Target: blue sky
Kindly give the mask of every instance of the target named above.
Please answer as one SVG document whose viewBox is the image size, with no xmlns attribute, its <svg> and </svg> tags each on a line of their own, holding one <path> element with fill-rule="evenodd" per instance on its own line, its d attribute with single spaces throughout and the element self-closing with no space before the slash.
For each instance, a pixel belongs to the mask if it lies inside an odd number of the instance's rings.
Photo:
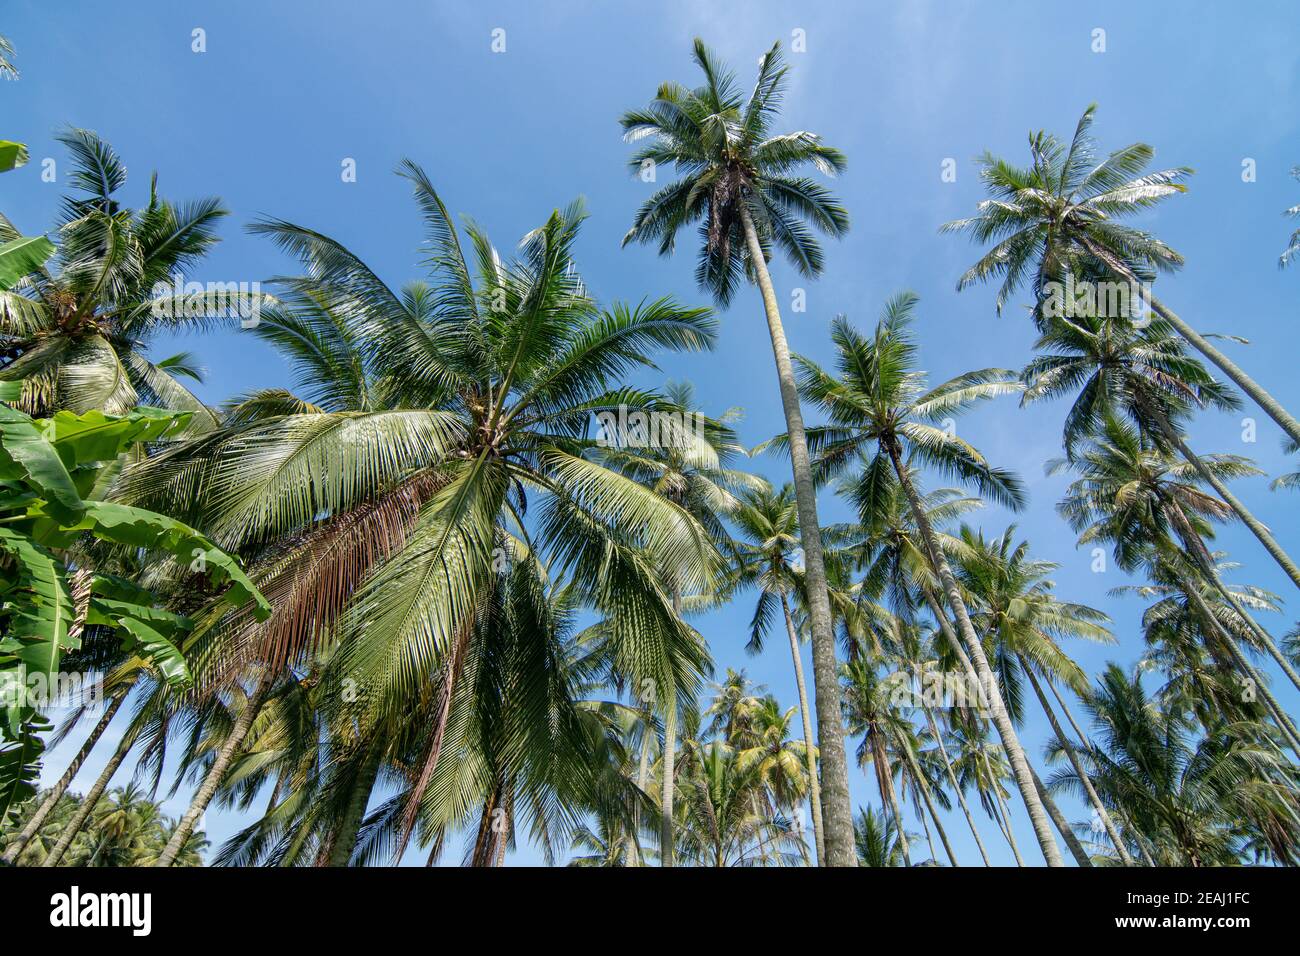
<svg viewBox="0 0 1300 956">
<path fill-rule="evenodd" d="M 169 199 L 221 195 L 233 211 L 220 247 L 194 279 L 261 280 L 291 268 L 267 243 L 244 234 L 243 224 L 270 214 L 337 236 L 394 285 L 418 277 L 419 221 L 406 184 L 390 172 L 403 156 L 422 163 L 452 210 L 474 216 L 504 249 L 576 195 L 586 196 L 591 215 L 578 246 L 578 262 L 595 293 L 607 300 L 667 294 L 701 304 L 689 252 L 668 260 L 618 243 L 650 186 L 628 176 L 616 119 L 668 78 L 694 83 L 690 39 L 700 34 L 746 77 L 770 42 L 804 30 L 807 52 L 794 54 L 784 125 L 817 131 L 849 155 L 849 171 L 833 185 L 853 218 L 849 237 L 828 246 L 825 278 L 807 283 L 778 262 L 772 272 L 783 303 L 796 286 L 807 290 L 807 312 L 784 314 L 792 349 L 824 360 L 829 355 L 828 322 L 839 312 L 870 326 L 887 296 L 906 287 L 919 292 L 921 357 L 936 381 L 975 367 L 1020 367 L 1029 356 L 1033 333 L 1019 305 L 994 315 L 992 288 L 955 293 L 956 278 L 977 253 L 965 240 L 936 233 L 941 222 L 969 214 L 982 194 L 971 159 L 986 149 L 1021 162 L 1028 130 L 1046 128 L 1066 136 L 1089 101 L 1101 105 L 1095 132 L 1107 150 L 1140 139 L 1157 147 L 1157 165 L 1195 167 L 1188 192 L 1142 222 L 1187 257 L 1184 272 L 1159 281 L 1158 294 L 1198 328 L 1244 335 L 1253 345 L 1225 347 L 1287 406 L 1300 408 L 1294 365 L 1300 273 L 1275 268 L 1290 229 L 1280 212 L 1300 200 L 1300 186 L 1287 172 L 1300 161 L 1300 58 L 1291 3 L 1198 7 L 1193 15 L 1170 16 L 1164 5 L 1004 3 L 819 4 L 807 9 L 777 2 L 547 3 L 312 2 L 64 3 L 9 0 L 1 29 L 15 44 L 23 78 L 0 86 L 5 137 L 28 142 L 33 162 L 0 181 L 0 208 L 27 234 L 48 227 L 63 185 L 40 182 L 41 158 L 64 159 L 52 136 L 63 123 L 95 129 L 121 152 L 131 174 L 124 200 L 142 203 L 152 169 Z M 1131 663 L 1140 652 L 1139 602 L 1106 595 L 1126 580 L 1116 571 L 1096 575 L 1053 509 L 1067 478 L 1043 476 L 1043 461 L 1058 454 L 1062 405 L 1021 409 L 1007 400 L 962 419 L 959 432 L 1026 481 L 1032 501 L 1015 519 L 1037 556 L 1062 563 L 1056 578 L 1063 597 L 1104 608 L 1114 617 L 1119 646 L 1071 648 L 1091 673 L 1109 658 Z M 738 294 L 712 354 L 667 358 L 663 376 L 693 381 L 705 410 L 743 406 L 742 438 L 752 446 L 784 428 L 758 295 Z M 200 394 L 214 403 L 251 388 L 289 383 L 285 364 L 257 340 L 231 332 L 159 345 L 159 356 L 183 348 L 198 351 L 209 374 Z M 742 652 L 750 606 L 748 601 L 700 620 L 719 668 L 739 667 L 793 705 L 789 659 L 777 641 L 758 659 Z M 1288 469 L 1276 427 L 1250 408 L 1239 415 L 1203 415 L 1190 430 L 1194 448 L 1251 455 L 1271 476 Z M 1263 478 L 1239 482 L 1237 493 L 1292 548 L 1300 548 L 1294 497 L 1270 492 Z M 1238 577 L 1288 596 L 1284 579 L 1247 532 L 1228 527 L 1218 539 L 1244 566 Z M 947 827 L 963 860 L 979 863 L 970 836 L 956 815 Z M 215 843 L 236 829 L 234 815 L 213 812 L 206 822 Z M 874 781 L 852 770 L 855 803 L 873 800 Z M 1023 734 L 1036 753 L 1045 738 L 1045 722 L 1032 715 Z M 977 519 L 993 535 L 1013 519 L 991 507 Z M 847 509 L 827 493 L 821 503 L 823 522 L 848 518 Z M 759 458 L 754 467 L 779 482 L 788 476 L 784 462 Z M 1037 859 L 1023 813 L 1016 832 L 1028 859 Z M 1258 419 L 1258 442 L 1243 444 L 1241 417 Z M 83 789 L 103 763 L 97 753 L 77 782 Z M 1277 634 L 1289 628 L 1293 613 L 1263 622 Z M 957 160 L 957 182 L 941 181 L 941 163 Z M 47 761 L 47 776 L 65 763 L 66 744 Z M 339 177 L 346 157 L 356 160 L 356 183 Z M 191 52 L 195 28 L 206 31 L 206 53 Z M 495 28 L 505 29 L 506 51 L 491 52 Z M 1096 28 L 1105 30 L 1105 52 L 1092 52 Z M 1011 855 L 991 837 L 985 841 L 1003 863 Z M 1245 159 L 1254 159 L 1256 181 L 1242 181 Z"/>
</svg>

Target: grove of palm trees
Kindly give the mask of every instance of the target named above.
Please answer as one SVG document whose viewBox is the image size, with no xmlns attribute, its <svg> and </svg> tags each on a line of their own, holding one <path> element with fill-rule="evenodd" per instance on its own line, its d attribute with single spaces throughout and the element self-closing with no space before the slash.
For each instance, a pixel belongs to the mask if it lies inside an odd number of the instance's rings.
<svg viewBox="0 0 1300 956">
<path fill-rule="evenodd" d="M 1200 52 L 1151 85 L 1177 35 L 1150 49 L 1151 14 L 1117 6 L 1089 21 L 1028 5 L 1009 33 L 975 9 L 794 12 L 775 3 L 658 11 L 653 25 L 614 5 L 490 10 L 407 3 L 363 15 L 285 9 L 16 12 L 0 17 L 0 327 L 0 859 L 3 867 L 1109 868 L 1113 869 L 1300 866 L 1300 567 L 1296 302 L 1293 163 L 1300 162 L 1300 55 L 1220 10 L 1240 85 L 1272 105 L 1193 109 Z"/>
</svg>

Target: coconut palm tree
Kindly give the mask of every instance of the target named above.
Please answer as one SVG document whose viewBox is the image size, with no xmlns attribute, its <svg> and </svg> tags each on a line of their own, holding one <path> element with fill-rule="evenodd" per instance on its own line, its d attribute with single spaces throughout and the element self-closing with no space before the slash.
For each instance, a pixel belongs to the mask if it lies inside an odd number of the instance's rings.
<svg viewBox="0 0 1300 956">
<path fill-rule="evenodd" d="M 1292 233 L 1287 247 L 1279 258 L 1279 268 L 1286 268 L 1300 253 L 1300 228 Z M 1300 217 L 1300 203 L 1284 211 L 1284 215 L 1293 218 Z M 1300 181 L 1300 165 L 1292 168 L 1291 175 Z"/>
<path fill-rule="evenodd" d="M 1293 772 L 1276 754 L 1252 741 L 1248 728 L 1220 723 L 1198 737 L 1180 716 L 1162 711 L 1149 700 L 1139 674 L 1130 679 L 1117 665 L 1111 664 L 1083 703 L 1094 724 L 1096 744 L 1087 754 L 1095 788 L 1123 819 L 1132 821 L 1155 864 L 1196 867 L 1240 863 L 1247 844 L 1241 821 L 1277 816 L 1290 817 L 1292 846 L 1297 832 Z M 1076 772 L 1068 769 L 1053 779 L 1053 786 L 1078 787 Z"/>
<path fill-rule="evenodd" d="M 853 836 L 834 647 L 814 489 L 797 388 L 776 294 L 767 265 L 775 247 L 780 249 L 802 275 L 816 277 L 823 269 L 823 256 L 813 230 L 840 237 L 848 230 L 848 215 L 822 184 L 794 173 L 808 164 L 829 175 L 845 168 L 845 157 L 812 132 L 771 133 L 787 78 L 778 43 L 760 59 L 758 79 L 747 97 L 722 62 L 697 38 L 693 58 L 705 77 L 703 85 L 693 90 L 675 83 L 663 83 L 650 105 L 624 114 L 621 120 L 627 140 L 646 141 L 629 161 L 636 173 L 672 164 L 682 177 L 659 190 L 641 206 L 623 242 L 655 243 L 662 255 L 672 254 L 679 230 L 702 219 L 697 281 L 725 306 L 744 276 L 760 288 L 773 349 L 791 451 L 797 509 L 803 542 L 811 608 L 814 672 L 822 763 L 826 863 L 835 866 L 854 866 Z"/>
<path fill-rule="evenodd" d="M 1285 734 L 1294 736 L 1290 720 L 1240 650 L 1237 641 L 1221 625 L 1204 602 L 1195 579 L 1203 577 L 1239 613 L 1242 623 L 1249 621 L 1245 611 L 1221 580 L 1204 540 L 1213 532 L 1209 521 L 1229 515 L 1227 505 L 1196 487 L 1198 471 L 1144 442 L 1139 433 L 1113 417 L 1108 419 L 1097 437 L 1068 464 L 1081 475 L 1069 487 L 1057 510 L 1080 536 L 1079 543 L 1104 542 L 1112 544 L 1117 564 L 1126 571 L 1148 565 L 1158 577 L 1171 575 L 1234 660 L 1244 678 L 1259 685 Z M 1227 476 L 1239 472 L 1243 465 L 1231 456 L 1217 456 L 1205 463 Z M 1271 640 L 1266 648 L 1291 676 L 1294 672 Z M 1065 461 L 1049 465 L 1054 470 L 1068 466 Z M 1258 641 L 1258 633 L 1251 627 L 1252 638 Z"/>
<path fill-rule="evenodd" d="M 1067 455 L 1080 439 L 1095 432 L 1108 415 L 1129 419 L 1159 442 L 1179 452 L 1246 525 L 1299 588 L 1300 570 L 1263 524 L 1233 495 L 1219 473 L 1189 447 L 1177 421 L 1191 409 L 1208 407 L 1230 411 L 1240 407 L 1235 397 L 1207 374 L 1199 362 L 1187 355 L 1167 323 L 1157 320 L 1138 328 L 1125 317 L 1086 317 L 1074 319 L 1049 318 L 1039 323 L 1042 333 L 1035 348 L 1046 353 L 1031 361 L 1022 374 L 1026 383 L 1023 403 L 1078 391 L 1065 423 L 1065 444 Z"/>
<path fill-rule="evenodd" d="M 260 307 L 263 297 L 246 290 L 176 292 L 177 278 L 202 261 L 218 241 L 216 226 L 229 213 L 215 197 L 178 205 L 158 196 L 155 174 L 145 207 L 134 210 L 122 206 L 117 197 L 128 175 L 118 154 L 92 131 L 70 128 L 56 137 L 71 153 L 72 171 L 67 178 L 77 192 L 66 197 L 55 229 L 57 253 L 49 269 L 39 264 L 12 288 L 0 293 L 0 379 L 23 381 L 20 408 L 40 416 L 65 408 L 79 413 L 93 408 L 120 415 L 140 403 L 194 412 L 190 434 L 214 427 L 217 416 L 182 383 L 182 378 L 197 378 L 200 372 L 187 354 L 158 362 L 148 357 L 149 344 L 160 335 L 237 321 Z M 0 215 L 0 243 L 16 239 L 20 233 Z"/>
<path fill-rule="evenodd" d="M 1014 374 L 1004 369 L 986 369 L 969 372 L 927 390 L 922 373 L 916 367 L 916 347 L 909 330 L 917 298 L 908 292 L 890 299 L 871 337 L 863 336 L 842 316 L 833 323 L 832 336 L 836 351 L 836 375 L 799 356 L 801 393 L 827 412 L 830 424 L 807 432 L 822 477 L 834 479 L 865 455 L 871 457 L 866 467 L 875 476 L 891 472 L 906 498 L 928 558 L 956 620 L 961 643 L 953 645 L 959 656 L 968 656 L 984 692 L 1044 855 L 1050 865 L 1061 865 L 1061 858 L 1030 768 L 970 618 L 962 592 L 926 516 L 926 508 L 912 476 L 909 458 L 970 482 L 985 497 L 1014 508 L 1023 504 L 1023 493 L 1016 477 L 991 465 L 970 443 L 938 425 L 979 401 L 1020 391 Z M 888 490 L 887 481 L 874 482 L 882 497 Z"/>
<path fill-rule="evenodd" d="M 1181 181 L 1193 172 L 1186 166 L 1144 173 L 1155 152 L 1148 144 L 1136 143 L 1120 148 L 1099 161 L 1090 131 L 1097 106 L 1087 106 L 1068 146 L 1043 130 L 1030 135 L 1031 167 L 1022 169 L 986 152 L 980 161 L 980 173 L 990 197 L 979 204 L 975 217 L 947 222 L 940 231 L 968 233 L 976 243 L 995 243 L 958 281 L 958 290 L 999 277 L 1002 281 L 996 300 L 998 312 L 1020 285 L 1029 280 L 1039 303 L 1048 295 L 1047 282 L 1064 283 L 1069 272 L 1078 275 L 1096 269 L 1136 290 L 1157 272 L 1171 272 L 1183 264 L 1182 256 L 1154 236 L 1120 223 L 1118 218 L 1150 209 L 1167 197 L 1186 191 Z M 1149 291 L 1143 293 L 1154 311 L 1269 414 L 1291 439 L 1300 442 L 1300 423 L 1253 379 Z"/>
<path fill-rule="evenodd" d="M 1014 545 L 1014 525 L 993 541 L 986 541 L 982 533 L 963 526 L 961 535 L 967 547 L 958 571 L 964 585 L 979 601 L 972 622 L 991 644 L 1006 699 L 1019 700 L 1023 693 L 1016 685 L 1022 675 L 1029 682 L 1059 744 L 1078 773 L 1091 804 L 1125 866 L 1133 862 L 1105 806 L 1087 780 L 1074 747 L 1066 736 L 1042 688 L 1057 679 L 1081 694 L 1087 691 L 1087 676 L 1058 644 L 1061 637 L 1076 637 L 1113 644 L 1108 615 L 1085 605 L 1060 600 L 1053 594 L 1054 583 L 1046 578 L 1059 565 L 1029 558 L 1027 540 Z"/>
<path fill-rule="evenodd" d="M 744 452 L 731 425 L 741 413 L 733 408 L 716 420 L 703 415 L 695 405 L 693 387 L 686 383 L 671 383 L 666 390 L 664 406 L 651 421 L 667 423 L 667 428 L 652 428 L 649 435 L 605 435 L 594 457 L 607 467 L 637 481 L 691 514 L 719 545 L 729 540 L 722 519 L 740 506 L 736 493 L 766 488 L 766 481 L 730 466 Z M 664 763 L 661 820 L 660 860 L 662 866 L 673 866 L 673 814 L 677 720 L 675 695 L 664 695 L 665 738 L 661 757 Z M 672 568 L 662 569 L 668 583 L 675 612 L 680 616 L 683 610 L 683 588 Z"/>
<path fill-rule="evenodd" d="M 893 817 L 885 814 L 878 814 L 869 806 L 859 810 L 855 823 L 855 849 L 860 867 L 896 867 L 908 865 L 903 849 L 906 839 L 903 833 L 897 829 Z"/>
<path fill-rule="evenodd" d="M 690 690 L 706 657 L 698 636 L 681 625 L 659 570 L 671 566 L 685 591 L 703 591 L 716 572 L 710 535 L 685 509 L 587 457 L 598 446 L 588 433 L 594 413 L 655 410 L 656 395 L 613 385 L 620 375 L 649 363 L 650 349 L 709 347 L 714 329 L 706 310 L 682 308 L 667 300 L 601 310 L 586 292 L 570 255 L 583 214 L 578 205 L 557 213 L 527 237 L 516 260 L 505 263 L 477 227 L 467 229 L 476 264 L 475 279 L 445 208 L 420 168 L 408 163 L 402 173 L 412 182 L 428 229 L 427 259 L 437 285 L 417 283 L 395 293 L 345 247 L 311 230 L 276 220 L 256 228 L 305 262 L 305 275 L 279 281 L 281 305 L 265 312 L 257 333 L 277 342 L 297 340 L 292 354 L 306 374 L 319 367 L 335 371 L 307 396 L 257 393 L 233 408 L 230 424 L 212 435 L 154 457 L 128 474 L 123 494 L 135 500 L 170 500 L 241 552 L 263 556 L 259 579 L 282 598 L 272 619 L 259 628 L 238 617 L 215 629 L 237 648 L 224 661 L 273 672 L 337 644 L 331 664 L 353 681 L 369 727 L 410 712 L 410 701 L 429 691 L 443 695 L 409 796 L 419 804 L 436 769 L 474 627 L 497 570 L 519 556 L 548 554 L 553 575 L 564 570 L 583 601 L 603 612 L 622 671 L 666 688 Z"/>
<path fill-rule="evenodd" d="M 746 650 L 754 654 L 759 653 L 778 604 L 784 621 L 790 648 L 799 704 L 810 783 L 809 795 L 818 863 L 825 859 L 824 836 L 820 790 L 816 769 L 816 747 L 807 695 L 799 638 L 791 609 L 791 594 L 797 590 L 800 576 L 797 560 L 800 552 L 797 511 L 792 487 L 788 484 L 777 490 L 767 488 L 742 494 L 739 507 L 728 516 L 738 532 L 733 546 L 735 585 L 739 587 L 756 586 L 760 593 L 751 622 L 750 637 Z"/>
</svg>

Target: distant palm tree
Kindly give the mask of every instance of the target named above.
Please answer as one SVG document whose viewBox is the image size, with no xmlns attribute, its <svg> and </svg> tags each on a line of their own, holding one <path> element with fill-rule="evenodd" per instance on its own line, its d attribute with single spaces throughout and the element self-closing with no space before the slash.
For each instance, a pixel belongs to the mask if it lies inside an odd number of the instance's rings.
<svg viewBox="0 0 1300 956">
<path fill-rule="evenodd" d="M 855 821 L 855 847 L 860 867 L 893 867 L 908 866 L 905 853 L 906 837 L 897 827 L 893 817 L 877 813 L 870 806 L 860 810 Z"/>
<path fill-rule="evenodd" d="M 629 141 L 649 140 L 629 161 L 634 172 L 671 163 L 683 177 L 655 193 L 639 210 L 624 242 L 655 243 L 662 255 L 672 254 L 680 230 L 703 219 L 696 280 L 725 305 L 731 300 L 742 276 L 756 282 L 761 292 L 775 358 L 792 459 L 796 500 L 803 542 L 811 612 L 814 669 L 822 763 L 827 865 L 853 866 L 851 810 L 843 736 L 840 724 L 836 661 L 813 482 L 799 399 L 777 298 L 766 263 L 777 246 L 803 276 L 816 277 L 823 268 L 823 257 L 813 229 L 841 237 L 848 229 L 848 214 L 825 188 L 812 179 L 791 175 L 808 164 L 829 175 L 845 168 L 845 156 L 808 131 L 774 135 L 771 131 L 786 83 L 786 69 L 777 43 L 761 58 L 756 84 L 748 97 L 737 87 L 735 78 L 699 38 L 694 43 L 694 60 L 704 75 L 704 85 L 693 90 L 675 83 L 664 83 L 649 106 L 625 113 L 621 121 Z"/>
<path fill-rule="evenodd" d="M 801 573 L 797 565 L 799 542 L 797 513 L 792 486 L 787 485 L 776 491 L 768 488 L 743 494 L 738 508 L 729 517 L 739 533 L 734 544 L 736 586 L 757 586 L 760 595 L 752 618 L 748 651 L 758 654 L 776 608 L 780 607 L 790 646 L 811 785 L 809 794 L 818 862 L 824 859 L 825 851 L 820 786 L 816 770 L 816 747 L 804 676 L 799 637 L 795 627 L 790 598 L 798 587 Z"/>
<path fill-rule="evenodd" d="M 917 296 L 908 292 L 890 299 L 872 335 L 864 337 L 842 316 L 831 327 L 837 365 L 834 374 L 801 356 L 801 393 L 825 410 L 831 423 L 808 431 L 821 477 L 831 480 L 866 456 L 871 456 L 865 470 L 879 479 L 871 482 L 883 508 L 893 480 L 903 490 L 928 558 L 956 620 L 961 641 L 953 649 L 968 660 L 985 696 L 1048 865 L 1063 864 L 1030 768 L 980 642 L 972 626 L 965 599 L 926 514 L 926 507 L 914 481 L 909 459 L 972 482 L 981 494 L 1016 509 L 1023 504 L 1023 490 L 1014 475 L 990 465 L 975 447 L 939 424 L 981 401 L 1021 390 L 1013 372 L 1001 369 L 984 369 L 966 373 L 928 390 L 917 364 L 917 349 L 910 331 Z"/>
<path fill-rule="evenodd" d="M 1121 224 L 1118 217 L 1141 212 L 1186 189 L 1180 181 L 1193 171 L 1185 167 L 1142 173 L 1155 153 L 1148 144 L 1136 143 L 1118 149 L 1099 161 L 1090 131 L 1096 107 L 1093 103 L 1084 111 L 1068 146 L 1043 130 L 1030 136 L 1031 166 L 1024 170 L 986 152 L 980 162 L 981 174 L 990 195 L 971 218 L 945 223 L 942 232 L 968 232 L 978 243 L 995 243 L 959 280 L 958 289 L 999 277 L 1003 280 L 996 299 L 999 312 L 1016 288 L 1029 280 L 1039 301 L 1046 295 L 1045 284 L 1100 268 L 1112 278 L 1136 285 L 1158 271 L 1170 272 L 1182 265 L 1183 257 L 1154 236 Z M 1300 441 L 1300 423 L 1254 380 L 1151 293 L 1149 303 L 1160 316 L 1268 413 L 1292 440 Z"/>
<path fill-rule="evenodd" d="M 1087 752 L 1095 787 L 1123 819 L 1135 823 L 1136 835 L 1157 866 L 1219 866 L 1239 863 L 1248 844 L 1240 821 L 1289 819 L 1290 836 L 1282 852 L 1293 854 L 1299 827 L 1292 771 L 1278 756 L 1250 740 L 1248 728 L 1218 723 L 1199 736 L 1180 717 L 1164 712 L 1148 699 L 1139 674 L 1129 679 L 1117 665 L 1111 664 L 1083 702 L 1095 727 L 1097 745 Z M 1071 769 L 1055 777 L 1052 785 L 1078 787 L 1077 775 Z"/>
<path fill-rule="evenodd" d="M 1279 258 L 1279 267 L 1284 268 L 1290 264 L 1300 253 L 1300 228 L 1292 233 L 1287 247 Z M 1284 211 L 1284 215 L 1293 218 L 1300 217 L 1300 203 Z M 1300 181 L 1300 165 L 1292 168 L 1291 175 Z"/>
</svg>

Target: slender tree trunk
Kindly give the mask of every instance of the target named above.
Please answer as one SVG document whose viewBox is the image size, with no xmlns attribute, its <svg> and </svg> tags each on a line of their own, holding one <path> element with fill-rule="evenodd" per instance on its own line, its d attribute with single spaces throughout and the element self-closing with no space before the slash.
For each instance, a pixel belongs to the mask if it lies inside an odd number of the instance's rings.
<svg viewBox="0 0 1300 956">
<path fill-rule="evenodd" d="M 869 737 L 873 756 L 874 769 L 882 802 L 895 821 L 899 842 L 906 866 L 911 868 L 910 848 L 900 807 L 894 791 L 891 768 L 877 729 L 869 728 L 867 732 Z"/>
<path fill-rule="evenodd" d="M 1041 799 L 1032 781 L 1032 772 L 1010 718 L 980 642 L 974 631 L 958 585 L 937 542 L 921 501 L 894 440 L 890 439 L 884 443 L 913 515 L 957 621 L 958 628 L 969 652 L 968 664 L 972 662 L 1006 753 L 1041 849 L 1048 866 L 1062 866 L 1063 862 Z"/>
<path fill-rule="evenodd" d="M 1091 859 L 1066 818 L 1039 777 L 1031 763 L 1029 768 L 1036 788 L 1046 810 L 1058 832 L 1064 840 L 1078 866 L 1082 868 L 1094 866 Z"/>
<path fill-rule="evenodd" d="M 675 866 L 674 855 L 674 822 L 673 818 L 675 761 L 675 744 L 677 721 L 677 705 L 675 689 L 670 688 L 665 703 L 665 718 L 664 741 L 661 760 L 663 777 L 662 786 L 660 831 L 661 853 L 661 867 L 671 867 Z"/>
<path fill-rule="evenodd" d="M 1265 548 L 1296 586 L 1300 588 L 1300 570 L 1267 529 L 1205 464 L 1192 450 L 1164 413 L 1149 402 L 1143 402 L 1149 414 L 1153 417 L 1159 430 L 1167 440 L 1173 443 L 1183 457 L 1231 508 Z M 1265 633 L 1264 641 L 1271 655 L 1282 664 L 1288 675 L 1300 690 L 1300 679 Z"/>
<path fill-rule="evenodd" d="M 917 814 L 923 828 L 923 832 L 926 840 L 930 855 L 930 860 L 937 864 L 938 862 L 938 855 L 933 838 L 927 815 L 923 807 L 915 786 L 912 786 L 913 791 L 912 795 L 914 803 L 918 810 Z"/>
<path fill-rule="evenodd" d="M 125 700 L 127 693 L 121 693 L 113 698 L 72 761 L 15 840 L 4 852 L 0 859 L 5 864 L 12 865 L 31 841 L 66 791 L 77 773 Z"/>
<path fill-rule="evenodd" d="M 216 793 L 229 767 L 245 740 L 272 684 L 270 668 L 264 667 L 253 692 L 236 721 L 230 734 L 220 747 L 213 764 L 193 798 L 190 806 L 179 822 L 168 843 L 155 863 L 154 867 L 170 867 L 178 853 L 192 833 L 199 819 Z"/>
<path fill-rule="evenodd" d="M 1205 338 L 1197 332 L 1152 293 L 1148 298 L 1154 311 L 1173 326 L 1178 333 L 1236 384 L 1274 420 L 1294 442 L 1300 443 L 1300 423 L 1272 396 Z M 1084 246 L 1096 257 L 1129 282 L 1140 284 L 1130 269 L 1110 252 L 1092 241 L 1085 239 Z"/>
<path fill-rule="evenodd" d="M 1072 744 L 1063 731 L 1033 671 L 1024 657 L 1019 655 L 1020 663 L 1047 717 L 1057 739 L 1067 756 L 1122 862 L 1127 866 L 1132 866 L 1134 862 L 1118 832 L 1109 813 L 1100 799 Z"/>
<path fill-rule="evenodd" d="M 1295 752 L 1300 756 L 1300 733 L 1269 689 L 1262 677 L 1240 650 L 1234 637 L 1225 630 L 1206 603 L 1193 582 L 1187 581 L 1184 575 L 1176 569 L 1172 569 L 1179 586 L 1195 607 L 1210 629 L 1214 632 L 1226 649 L 1243 676 L 1252 682 L 1255 688 L 1264 698 L 1267 706 L 1273 714 L 1275 722 Z"/>
<path fill-rule="evenodd" d="M 358 774 L 348 806 L 332 845 L 327 865 L 331 867 L 347 867 L 354 852 L 357 840 L 382 762 L 384 748 L 380 741 L 372 741 L 369 746 Z"/>
<path fill-rule="evenodd" d="M 925 806 L 934 822 L 942 843 L 953 867 L 961 867 L 959 863 L 947 836 L 932 799 L 928 782 L 923 775 L 919 764 L 906 741 L 902 741 L 904 755 L 908 762 L 911 772 L 923 799 Z M 937 857 L 931 845 L 932 856 Z"/>
<path fill-rule="evenodd" d="M 932 733 L 936 739 L 948 779 L 956 795 L 962 810 L 976 843 L 985 866 L 991 866 L 985 847 L 951 763 L 938 726 L 930 707 L 923 708 Z"/>
<path fill-rule="evenodd" d="M 648 786 L 650 762 L 649 758 L 651 742 L 654 733 L 653 712 L 647 706 L 644 712 L 644 723 L 637 780 L 637 788 L 640 793 L 645 793 Z M 633 810 L 633 821 L 632 832 L 629 836 L 629 858 L 632 866 L 640 866 L 642 862 L 640 848 L 641 824 L 641 804 L 639 794 Z"/>
<path fill-rule="evenodd" d="M 816 745 L 812 731 L 810 710 L 808 704 L 806 687 L 799 644 L 787 597 L 783 592 L 781 601 L 791 648 L 803 729 L 810 789 L 810 802 L 818 866 L 825 865 L 825 849 L 820 787 L 817 770 Z"/>
<path fill-rule="evenodd" d="M 808 594 L 815 696 L 817 712 L 824 822 L 825 866 L 857 866 L 849 787 L 838 669 L 813 478 L 796 383 L 776 296 L 748 204 L 741 200 L 740 211 L 750 257 L 761 292 L 776 364 L 789 443 Z"/>
<path fill-rule="evenodd" d="M 85 824 L 118 768 L 125 759 L 134 743 L 136 738 L 133 728 L 128 728 L 120 741 L 116 750 L 91 788 L 82 799 L 80 806 L 41 865 L 48 867 L 57 866 L 62 859 L 77 834 Z"/>
<path fill-rule="evenodd" d="M 981 752 L 991 783 L 999 818 L 1000 827 L 1009 844 L 1018 867 L 1025 866 L 1014 837 L 1009 811 L 1001 793 L 1001 786 L 986 753 Z"/>
</svg>

